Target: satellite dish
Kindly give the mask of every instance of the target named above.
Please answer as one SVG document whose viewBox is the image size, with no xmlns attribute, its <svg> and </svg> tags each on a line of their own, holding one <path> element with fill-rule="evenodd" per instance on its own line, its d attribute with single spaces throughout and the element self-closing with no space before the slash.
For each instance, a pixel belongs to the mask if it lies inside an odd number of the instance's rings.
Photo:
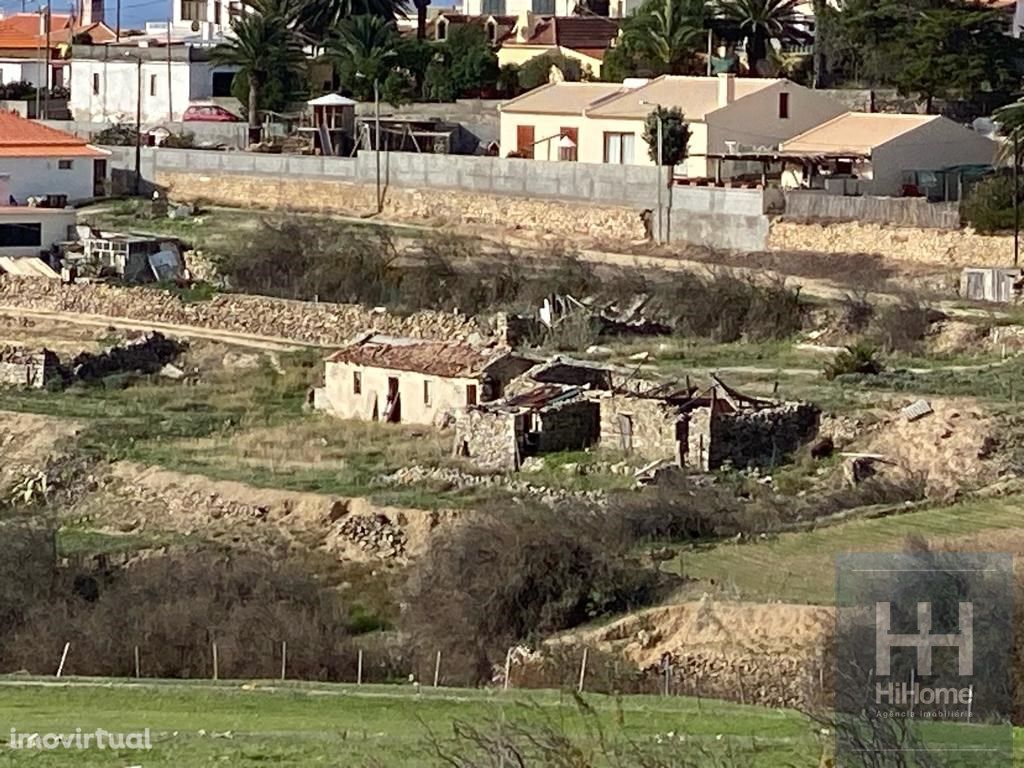
<svg viewBox="0 0 1024 768">
<path fill-rule="evenodd" d="M 193 20 L 191 24 L 191 31 L 196 32 L 200 31 L 200 25 L 198 20 Z"/>
</svg>

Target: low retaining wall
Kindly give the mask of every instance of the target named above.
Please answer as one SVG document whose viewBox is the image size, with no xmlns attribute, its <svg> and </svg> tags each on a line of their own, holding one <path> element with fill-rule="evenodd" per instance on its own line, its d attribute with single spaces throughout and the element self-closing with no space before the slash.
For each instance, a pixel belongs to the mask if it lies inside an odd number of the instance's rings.
<svg viewBox="0 0 1024 768">
<path fill-rule="evenodd" d="M 805 252 L 829 254 L 863 254 L 878 255 L 890 259 L 946 267 L 983 266 L 1005 266 L 1013 262 L 1013 244 L 1011 236 L 997 235 L 980 235 L 969 230 L 950 231 L 934 229 L 888 226 L 880 224 L 845 222 L 833 222 L 825 224 L 804 224 L 777 220 L 772 222 L 767 238 L 769 250 Z"/>
<path fill-rule="evenodd" d="M 364 329 L 419 338 L 465 339 L 474 333 L 488 332 L 470 317 L 439 312 L 421 312 L 405 317 L 370 310 L 358 305 L 304 302 L 248 295 L 224 294 L 205 302 L 185 303 L 169 292 L 98 284 L 66 285 L 53 281 L 24 278 L 1 277 L 0 282 L 0 305 L 47 311 L 102 315 L 146 322 L 175 324 L 290 339 L 325 346 L 339 346 Z"/>
<path fill-rule="evenodd" d="M 571 236 L 584 235 L 620 240 L 643 239 L 644 225 L 636 209 L 467 192 L 445 189 L 391 187 L 386 190 L 384 214 L 404 219 L 444 220 L 484 224 Z M 204 174 L 195 171 L 175 172 L 157 170 L 156 181 L 175 200 L 191 201 L 200 200 L 227 206 L 363 215 L 375 210 L 375 185 L 323 180 L 305 177 Z"/>
<path fill-rule="evenodd" d="M 792 190 L 784 193 L 784 219 L 799 222 L 810 221 L 819 222 L 846 221 L 879 223 L 897 226 L 959 230 L 960 223 L 959 203 L 929 203 L 925 198 L 910 198 L 863 196 L 844 196 L 812 191 Z"/>
</svg>

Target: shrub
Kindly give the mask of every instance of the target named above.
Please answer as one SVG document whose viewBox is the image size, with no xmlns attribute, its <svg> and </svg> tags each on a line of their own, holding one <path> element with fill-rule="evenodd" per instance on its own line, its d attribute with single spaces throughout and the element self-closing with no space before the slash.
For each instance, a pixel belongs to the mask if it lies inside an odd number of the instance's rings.
<svg viewBox="0 0 1024 768">
<path fill-rule="evenodd" d="M 1014 196 L 1013 181 L 1011 175 L 992 175 L 980 181 L 973 186 L 961 205 L 961 214 L 964 221 L 980 233 L 989 234 L 1012 229 L 1014 222 L 1013 200 Z"/>
<path fill-rule="evenodd" d="M 95 144 L 110 146 L 136 146 L 139 141 L 139 134 L 133 125 L 122 123 L 115 123 L 95 134 L 92 139 Z"/>
<path fill-rule="evenodd" d="M 901 303 L 882 307 L 875 315 L 870 334 L 873 341 L 883 350 L 890 353 L 894 352 L 913 353 L 918 351 L 933 321 L 942 315 L 912 299 L 904 299 Z"/>
<path fill-rule="evenodd" d="M 826 379 L 832 380 L 841 375 L 854 374 L 876 375 L 884 371 L 884 364 L 879 360 L 877 348 L 867 344 L 854 344 L 847 347 L 836 355 L 824 368 L 823 374 Z"/>
<path fill-rule="evenodd" d="M 657 576 L 631 555 L 632 540 L 619 525 L 600 514 L 514 507 L 476 516 L 454 529 L 447 529 L 435 535 L 426 554 L 414 564 L 405 590 L 402 629 L 412 638 L 419 656 L 430 658 L 439 650 L 444 654 L 449 680 L 478 683 L 489 680 L 493 663 L 501 661 L 512 643 L 537 639 L 611 613 L 632 609 L 649 601 L 654 594 Z"/>
<path fill-rule="evenodd" d="M 520 88 L 524 90 L 531 90 L 549 82 L 551 66 L 557 67 L 561 72 L 565 81 L 577 82 L 585 78 L 583 69 L 578 59 L 567 57 L 559 53 L 546 53 L 530 59 L 521 65 L 518 72 L 518 83 Z"/>
</svg>

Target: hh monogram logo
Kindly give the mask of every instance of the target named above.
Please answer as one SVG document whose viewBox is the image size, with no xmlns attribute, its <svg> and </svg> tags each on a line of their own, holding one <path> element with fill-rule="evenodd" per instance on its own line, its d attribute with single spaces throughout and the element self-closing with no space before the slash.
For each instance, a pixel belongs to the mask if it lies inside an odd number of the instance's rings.
<svg viewBox="0 0 1024 768">
<path fill-rule="evenodd" d="M 876 602 L 876 676 L 886 676 L 890 674 L 890 652 L 893 647 L 915 647 L 917 654 L 917 675 L 928 676 L 932 674 L 932 649 L 938 647 L 954 647 L 958 649 L 958 666 L 960 677 L 973 675 L 973 604 L 969 602 L 959 602 L 959 634 L 931 634 L 932 618 L 931 603 L 921 602 L 917 604 L 917 618 L 918 630 L 916 634 L 890 634 L 891 618 L 889 602 Z"/>
</svg>

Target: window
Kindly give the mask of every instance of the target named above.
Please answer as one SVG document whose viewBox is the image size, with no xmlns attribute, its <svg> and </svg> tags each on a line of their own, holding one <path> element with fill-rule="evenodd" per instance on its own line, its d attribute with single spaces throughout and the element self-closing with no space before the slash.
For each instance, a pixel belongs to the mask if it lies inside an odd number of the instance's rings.
<svg viewBox="0 0 1024 768">
<path fill-rule="evenodd" d="M 483 0 L 481 11 L 481 15 L 492 15 L 497 16 L 506 14 L 506 5 L 505 0 Z"/>
<path fill-rule="evenodd" d="M 555 0 L 532 0 L 532 9 L 533 13 L 541 15 L 555 15 Z"/>
<path fill-rule="evenodd" d="M 212 75 L 211 89 L 213 97 L 231 97 L 232 85 L 235 74 L 234 72 L 214 72 Z"/>
<path fill-rule="evenodd" d="M 40 247 L 42 242 L 41 230 L 43 226 L 39 223 L 5 223 L 0 225 L 0 247 Z"/>
<path fill-rule="evenodd" d="M 100 92 L 100 76 L 97 72 L 92 75 L 92 91 L 93 95 L 98 95 Z"/>
<path fill-rule="evenodd" d="M 355 371 L 353 374 L 353 394 L 361 394 L 362 390 L 361 383 L 361 372 Z"/>
<path fill-rule="evenodd" d="M 634 161 L 635 133 L 621 133 L 605 132 L 604 137 L 604 162 L 611 164 L 629 164 Z"/>
<path fill-rule="evenodd" d="M 149 92 L 150 96 L 156 96 L 157 90 L 157 75 L 151 75 L 149 83 Z"/>
<path fill-rule="evenodd" d="M 445 41 L 447 37 L 447 32 L 448 22 L 443 18 L 439 20 L 436 29 L 436 39 L 439 41 Z"/>
<path fill-rule="evenodd" d="M 207 4 L 206 0 L 182 0 L 181 7 L 182 19 L 186 21 L 198 21 L 203 22 L 207 21 Z"/>
<path fill-rule="evenodd" d="M 778 105 L 778 115 L 780 119 L 789 119 L 789 94 L 784 92 L 779 94 Z"/>
<path fill-rule="evenodd" d="M 221 25 L 222 21 L 222 4 L 220 0 L 216 0 L 214 4 L 214 23 L 217 25 Z"/>
<path fill-rule="evenodd" d="M 1 86 L 4 82 L 3 70 L 1 68 L 0 70 L 0 84 Z"/>
<path fill-rule="evenodd" d="M 228 7 L 229 19 L 234 19 L 243 17 L 245 13 L 244 5 L 236 0 L 231 0 Z"/>
<path fill-rule="evenodd" d="M 73 170 L 73 161 L 69 159 L 58 160 L 58 169 L 63 170 Z"/>
<path fill-rule="evenodd" d="M 424 405 L 428 406 L 432 405 L 432 382 L 429 380 L 424 380 L 423 385 L 423 393 Z"/>
<path fill-rule="evenodd" d="M 467 406 L 472 406 L 477 404 L 477 385 L 471 384 L 466 386 L 466 400 Z"/>
<path fill-rule="evenodd" d="M 497 25 L 493 20 L 489 20 L 486 24 L 486 32 L 487 40 L 492 43 L 495 43 L 497 39 Z"/>
<path fill-rule="evenodd" d="M 562 127 L 559 131 L 560 136 L 559 141 L 559 160 L 566 161 L 576 161 L 578 158 L 578 128 Z"/>
</svg>

